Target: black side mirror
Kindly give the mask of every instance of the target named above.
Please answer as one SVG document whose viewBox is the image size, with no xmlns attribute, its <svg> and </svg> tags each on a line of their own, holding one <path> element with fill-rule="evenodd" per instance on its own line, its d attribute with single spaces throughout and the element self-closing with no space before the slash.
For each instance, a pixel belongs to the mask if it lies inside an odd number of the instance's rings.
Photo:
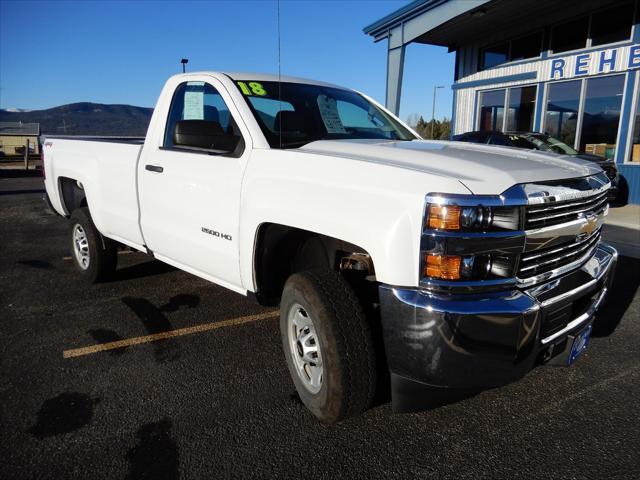
<svg viewBox="0 0 640 480">
<path fill-rule="evenodd" d="M 237 135 L 225 133 L 219 123 L 214 121 L 198 120 L 182 120 L 175 123 L 173 135 L 173 141 L 174 145 L 188 148 L 212 150 L 223 153 L 229 153 L 235 151 L 242 137 Z"/>
</svg>

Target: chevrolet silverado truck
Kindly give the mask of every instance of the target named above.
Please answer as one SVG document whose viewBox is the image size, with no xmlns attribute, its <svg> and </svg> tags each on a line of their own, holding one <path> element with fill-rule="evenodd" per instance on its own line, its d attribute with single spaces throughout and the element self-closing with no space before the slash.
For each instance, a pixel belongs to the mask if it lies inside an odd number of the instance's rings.
<svg viewBox="0 0 640 480">
<path fill-rule="evenodd" d="M 389 381 L 392 403 L 396 409 L 433 390 L 495 387 L 516 380 L 539 363 L 571 364 L 587 345 L 594 318 L 612 280 L 618 253 L 601 241 L 601 228 L 608 209 L 609 178 L 597 165 L 577 159 L 496 146 L 422 140 L 417 133 L 376 102 L 361 93 L 322 82 L 258 74 L 205 72 L 176 75 L 167 81 L 152 116 L 146 138 L 87 138 L 49 137 L 44 140 L 45 187 L 54 210 L 70 220 L 69 243 L 77 271 L 92 283 L 115 273 L 118 248 L 129 247 L 267 305 L 279 305 L 281 341 L 290 375 L 303 403 L 321 421 L 332 422 L 363 412 L 373 401 L 378 381 Z"/>
</svg>

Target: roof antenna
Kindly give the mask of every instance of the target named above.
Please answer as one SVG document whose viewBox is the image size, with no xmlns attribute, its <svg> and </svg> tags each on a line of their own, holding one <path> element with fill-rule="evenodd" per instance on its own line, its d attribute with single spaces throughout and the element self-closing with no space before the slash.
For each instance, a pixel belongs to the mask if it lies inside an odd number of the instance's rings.
<svg viewBox="0 0 640 480">
<path fill-rule="evenodd" d="M 279 112 L 283 111 L 282 110 L 281 91 L 281 52 L 280 29 L 280 0 L 277 0 L 277 32 L 278 54 L 278 92 Z M 279 146 L 282 150 L 282 114 L 278 115 L 279 121 Z"/>
<path fill-rule="evenodd" d="M 185 73 L 185 69 L 186 65 L 188 62 L 189 61 L 188 58 L 183 58 L 181 59 L 182 69 L 183 73 Z"/>
</svg>

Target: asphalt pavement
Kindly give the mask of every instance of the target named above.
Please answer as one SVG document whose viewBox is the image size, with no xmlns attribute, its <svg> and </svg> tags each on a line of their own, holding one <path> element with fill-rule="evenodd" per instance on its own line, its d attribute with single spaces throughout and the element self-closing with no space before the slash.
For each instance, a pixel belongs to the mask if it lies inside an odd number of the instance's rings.
<svg viewBox="0 0 640 480">
<path fill-rule="evenodd" d="M 538 367 L 518 382 L 419 413 L 395 414 L 384 400 L 361 416 L 330 426 L 317 423 L 297 398 L 281 352 L 276 313 L 224 289 L 134 252 L 119 254 L 119 270 L 112 282 L 86 286 L 75 273 L 70 259 L 67 220 L 44 212 L 41 179 L 4 172 L 0 180 L 0 479 L 199 478 L 589 478 L 640 479 L 640 260 L 622 256 L 610 300 L 599 314 L 590 347 L 572 368 Z M 100 345 L 122 345 L 101 351 Z"/>
</svg>

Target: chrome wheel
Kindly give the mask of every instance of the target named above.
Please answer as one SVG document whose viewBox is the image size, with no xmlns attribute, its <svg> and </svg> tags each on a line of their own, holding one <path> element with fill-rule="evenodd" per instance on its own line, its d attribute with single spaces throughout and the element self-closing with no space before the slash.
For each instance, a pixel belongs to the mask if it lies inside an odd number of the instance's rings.
<svg viewBox="0 0 640 480">
<path fill-rule="evenodd" d="M 290 351 L 298 376 L 307 390 L 314 394 L 318 392 L 322 386 L 323 374 L 323 367 L 321 350 L 319 340 L 311 318 L 305 309 L 300 304 L 293 304 L 290 309 L 287 318 L 287 327 Z"/>
<path fill-rule="evenodd" d="M 89 268 L 90 258 L 88 238 L 84 229 L 81 224 L 76 224 L 73 229 L 73 245 L 75 257 L 78 264 L 83 270 L 87 270 Z"/>
</svg>

